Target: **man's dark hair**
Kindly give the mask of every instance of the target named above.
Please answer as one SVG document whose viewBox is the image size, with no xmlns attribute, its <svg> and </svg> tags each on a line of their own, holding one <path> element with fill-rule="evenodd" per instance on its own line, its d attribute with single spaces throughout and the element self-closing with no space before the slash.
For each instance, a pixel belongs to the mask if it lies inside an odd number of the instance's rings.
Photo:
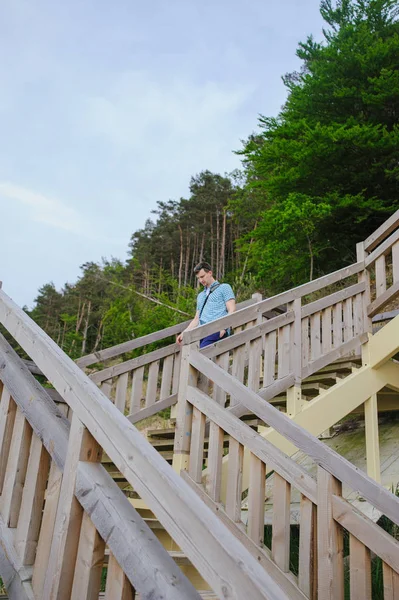
<svg viewBox="0 0 399 600">
<path fill-rule="evenodd" d="M 197 273 L 203 269 L 206 272 L 212 271 L 212 268 L 210 264 L 206 262 L 201 262 L 197 264 L 194 269 L 194 273 Z"/>
</svg>

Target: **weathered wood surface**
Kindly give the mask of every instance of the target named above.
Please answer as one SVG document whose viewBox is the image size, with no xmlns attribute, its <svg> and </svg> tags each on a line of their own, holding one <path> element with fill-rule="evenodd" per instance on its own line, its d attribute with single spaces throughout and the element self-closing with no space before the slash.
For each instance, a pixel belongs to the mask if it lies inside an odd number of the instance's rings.
<svg viewBox="0 0 399 600">
<path fill-rule="evenodd" d="M 228 315 L 222 318 L 196 328 L 183 334 L 183 344 L 188 344 L 199 340 L 216 331 L 225 329 L 227 327 L 237 327 L 257 318 L 261 314 L 293 301 L 297 299 L 335 283 L 360 272 L 364 269 L 364 262 L 360 261 L 349 266 L 315 280 L 292 289 L 258 303 L 245 309 L 238 310 L 232 315 Z"/>
<path fill-rule="evenodd" d="M 397 296 L 399 292 L 399 281 L 397 281 L 392 285 L 383 293 L 378 297 L 369 305 L 367 309 L 367 313 L 369 317 L 373 317 L 387 305 L 391 300 L 393 298 Z"/>
<path fill-rule="evenodd" d="M 11 531 L 5 524 L 0 516 L 0 572 L 3 582 L 6 587 L 9 600 L 35 600 L 30 582 L 31 576 L 31 569 L 23 566 L 15 550 L 13 543 L 13 536 Z"/>
<path fill-rule="evenodd" d="M 222 504 L 214 502 L 205 491 L 203 486 L 194 482 L 187 472 L 183 471 L 181 476 L 202 500 L 220 519 L 224 524 L 234 535 L 242 543 L 265 570 L 267 570 L 290 600 L 305 600 L 306 596 L 298 589 L 296 578 L 290 573 L 283 573 L 276 564 L 272 561 L 270 552 L 265 546 L 261 547 L 248 537 L 242 526 L 233 521 L 226 513 Z"/>
<path fill-rule="evenodd" d="M 365 262 L 365 268 L 369 267 L 373 263 L 380 257 L 389 253 L 392 247 L 399 239 L 399 229 L 397 229 L 366 257 Z"/>
<path fill-rule="evenodd" d="M 361 282 L 347 288 L 331 294 L 319 300 L 317 300 L 304 306 L 301 310 L 302 318 L 304 318 L 329 307 L 348 298 L 353 297 L 360 293 L 364 292 L 366 288 L 365 282 Z"/>
<path fill-rule="evenodd" d="M 399 225 L 399 210 L 398 210 L 392 215 L 376 230 L 364 241 L 364 246 L 366 251 L 370 252 L 379 244 L 391 234 Z"/>
<path fill-rule="evenodd" d="M 337 454 L 285 415 L 274 408 L 271 404 L 263 402 L 259 396 L 247 388 L 205 357 L 196 352 L 190 355 L 190 360 L 194 367 L 216 382 L 228 393 L 240 396 L 242 404 L 300 449 L 313 459 L 316 463 L 330 472 L 353 489 L 357 491 L 392 520 L 399 525 L 399 499 L 390 492 L 384 489 L 342 457 Z"/>
<path fill-rule="evenodd" d="M 177 335 L 185 329 L 191 321 L 191 319 L 186 321 L 141 337 L 133 339 L 103 350 L 101 351 L 86 355 L 76 360 L 76 364 L 82 369 L 95 363 L 99 362 L 103 362 L 109 359 L 131 351 L 135 349 L 143 347 L 157 341 L 173 336 Z M 238 309 L 243 309 L 254 304 L 257 300 L 252 298 L 236 305 Z"/>
<path fill-rule="evenodd" d="M 219 595 L 230 593 L 232 598 L 248 597 L 257 598 L 281 599 L 283 595 L 280 588 L 272 579 L 254 560 L 248 552 L 209 510 L 195 494 L 118 410 L 82 372 L 37 325 L 2 292 L 0 292 L 0 320 L 9 331 L 42 370 L 55 387 L 65 398 L 79 418 L 91 432 L 95 432 L 97 440 L 119 470 L 135 488 L 176 542 L 195 565 L 201 574 Z M 228 580 L 223 579 L 223 573 L 228 574 Z"/>
<path fill-rule="evenodd" d="M 198 598 L 197 594 L 129 501 L 114 483 L 103 467 L 97 464 L 80 462 L 77 469 L 75 495 L 105 541 L 117 557 L 125 572 L 131 579 L 135 578 L 137 587 L 142 594 L 154 594 L 154 598 L 163 597 L 156 594 L 167 594 L 164 598 L 175 599 Z M 8 388 L 12 389 L 16 401 L 30 423 L 36 434 L 41 437 L 45 446 L 62 472 L 65 466 L 70 425 L 68 421 L 59 411 L 43 389 L 24 366 L 5 340 L 0 335 L 0 360 L 7 368 L 0 369 L 0 376 Z M 136 575 L 141 573 L 143 579 L 139 581 Z M 131 548 L 141 549 L 132 553 Z M 41 589 L 38 581 L 36 589 Z M 50 550 L 48 540 L 46 549 Z M 43 566 L 48 567 L 45 560 Z"/>
</svg>

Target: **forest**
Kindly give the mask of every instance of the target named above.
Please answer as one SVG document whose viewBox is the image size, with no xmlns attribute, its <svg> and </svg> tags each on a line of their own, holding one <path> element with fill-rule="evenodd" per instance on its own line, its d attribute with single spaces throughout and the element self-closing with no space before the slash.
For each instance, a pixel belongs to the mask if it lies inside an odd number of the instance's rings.
<svg viewBox="0 0 399 600">
<path fill-rule="evenodd" d="M 195 312 L 196 283 L 192 268 L 202 260 L 210 261 L 217 279 L 231 283 L 240 301 L 257 291 L 269 296 L 354 262 L 356 242 L 364 239 L 399 207 L 399 9 L 397 0 L 323 0 L 319 8 L 324 21 L 323 43 L 316 42 L 311 35 L 297 47 L 297 55 L 301 62 L 300 71 L 282 75 L 287 92 L 286 102 L 277 116 L 260 116 L 257 129 L 231 149 L 240 156 L 242 168 L 230 174 L 211 173 L 207 168 L 191 177 L 187 198 L 161 200 L 143 228 L 132 232 L 127 260 L 112 259 L 82 264 L 80 278 L 58 290 L 51 281 L 40 288 L 30 315 L 73 359 L 190 318 Z"/>
</svg>

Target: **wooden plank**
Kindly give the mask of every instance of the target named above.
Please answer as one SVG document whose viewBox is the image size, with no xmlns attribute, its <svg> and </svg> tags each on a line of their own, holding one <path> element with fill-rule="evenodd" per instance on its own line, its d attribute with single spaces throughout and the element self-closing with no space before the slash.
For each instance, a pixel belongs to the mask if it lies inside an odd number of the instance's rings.
<svg viewBox="0 0 399 600">
<path fill-rule="evenodd" d="M 364 327 L 363 301 L 362 294 L 359 294 L 355 296 L 353 303 L 353 313 L 354 335 L 355 337 L 362 333 L 363 333 Z"/>
<path fill-rule="evenodd" d="M 314 302 L 308 304 L 302 307 L 302 318 L 309 316 L 315 313 L 323 310 L 328 307 L 332 306 L 347 299 L 365 291 L 366 286 L 365 282 L 361 282 L 329 295 L 321 299 Z"/>
<path fill-rule="evenodd" d="M 5 386 L 4 386 L 2 391 L 0 409 L 0 494 L 2 494 L 6 469 L 8 461 L 10 448 L 11 444 L 17 407 Z"/>
<path fill-rule="evenodd" d="M 140 516 L 101 465 L 95 463 L 79 462 L 77 471 L 75 495 L 114 554 L 130 579 L 140 573 L 139 590 L 144 597 L 155 597 L 164 596 L 166 600 L 198 600 L 198 594 Z M 68 443 L 69 423 L 54 406 L 45 391 L 31 375 L 5 340 L 0 335 L 0 358 L 7 366 L 3 375 L 18 404 L 22 407 L 36 434 L 41 436 L 44 444 L 53 459 L 33 576 L 38 582 L 35 592 L 37 598 L 43 598 L 43 587 L 40 588 L 40 576 L 46 573 L 55 517 L 51 522 L 51 509 L 56 513 L 61 476 L 60 468 L 64 470 Z M 136 465 L 142 455 L 148 456 L 148 447 L 163 466 L 164 462 L 133 427 L 129 426 L 129 439 L 137 437 L 126 456 L 124 464 L 128 465 L 132 462 L 127 456 L 134 452 Z M 97 404 L 110 408 L 122 424 L 127 421 L 115 407 L 94 387 L 97 399 L 89 414 L 94 416 Z M 185 490 L 181 489 L 176 492 L 169 492 L 173 498 L 172 510 L 190 491 L 186 484 Z M 137 482 L 145 481 L 149 471 L 154 468 L 148 460 L 138 471 Z M 109 414 L 107 421 L 108 435 L 113 426 L 113 420 Z M 123 436 L 121 430 L 117 436 L 114 430 L 114 442 L 118 443 Z M 194 493 L 189 503 L 195 507 L 197 499 Z M 193 514 L 194 522 L 201 509 L 198 505 Z M 207 528 L 208 519 L 205 515 L 201 529 Z M 169 494 L 164 490 L 161 507 Z M 208 553 L 213 543 L 212 538 L 207 543 Z M 152 490 L 157 497 L 158 483 Z M 179 520 L 181 512 L 176 512 L 174 519 Z M 213 559 L 214 563 L 220 552 L 216 551 Z M 82 378 L 86 383 L 82 390 L 87 388 L 87 378 Z M 52 473 L 58 474 L 58 484 Z M 189 540 L 192 532 L 188 530 L 187 535 Z M 167 477 L 162 473 L 162 481 Z M 218 520 L 213 525 L 218 528 Z M 181 479 L 176 476 L 178 484 Z M 234 540 L 232 547 L 234 553 Z"/>
<path fill-rule="evenodd" d="M 360 351 L 362 344 L 367 343 L 367 334 L 365 333 L 347 342 L 343 343 L 338 348 L 334 348 L 331 352 L 310 363 L 307 367 L 303 368 L 302 373 L 303 380 L 314 373 L 315 373 L 339 359 L 346 356 L 353 351 L 356 352 Z"/>
<path fill-rule="evenodd" d="M 198 373 L 190 366 L 190 354 L 194 350 L 190 347 L 183 347 L 181 352 L 178 395 L 175 436 L 174 443 L 174 454 L 173 467 L 179 473 L 182 469 L 186 470 L 189 462 L 190 440 L 192 424 L 192 408 L 187 402 L 187 387 L 190 383 L 196 385 L 198 378 Z"/>
<path fill-rule="evenodd" d="M 294 322 L 295 315 L 293 311 L 290 310 L 283 314 L 273 317 L 268 320 L 257 323 L 253 320 L 246 324 L 246 328 L 223 340 L 208 346 L 200 351 L 200 352 L 209 358 L 213 358 L 224 352 L 230 351 L 238 346 L 246 344 L 257 338 L 264 336 L 272 331 L 276 331 L 279 328 Z M 261 314 L 258 318 L 262 318 Z"/>
<path fill-rule="evenodd" d="M 383 576 L 384 596 L 384 600 L 399 600 L 399 574 L 391 569 L 387 564 L 383 562 Z"/>
<path fill-rule="evenodd" d="M 193 366 L 214 380 L 218 379 L 218 385 L 223 385 L 227 393 L 240 394 L 242 403 L 248 410 L 256 415 L 288 440 L 296 447 L 301 449 L 319 465 L 324 465 L 352 488 L 357 489 L 359 493 L 393 521 L 399 525 L 399 499 L 376 483 L 317 439 L 310 433 L 269 404 L 264 402 L 259 396 L 234 379 L 227 373 L 221 370 L 209 360 L 195 352 L 190 357 Z M 288 481 L 290 478 L 283 475 Z M 299 485 L 293 484 L 299 489 Z M 191 397 L 190 402 L 194 403 Z"/>
<path fill-rule="evenodd" d="M 261 337 L 258 338 L 249 343 L 248 368 L 248 387 L 254 391 L 258 391 L 260 387 L 260 366 L 262 351 L 263 342 Z"/>
<path fill-rule="evenodd" d="M 333 307 L 333 341 L 334 349 L 338 348 L 342 345 L 343 341 L 343 322 L 342 307 L 342 303 L 340 302 Z"/>
<path fill-rule="evenodd" d="M 214 501 L 219 502 L 220 500 L 221 485 L 222 465 L 223 450 L 224 432 L 218 425 L 211 421 L 209 435 L 208 460 L 208 472 L 206 484 L 207 491 L 209 495 Z"/>
<path fill-rule="evenodd" d="M 399 209 L 395 212 L 376 230 L 364 241 L 364 245 L 366 250 L 371 251 L 395 230 L 398 226 Z"/>
<path fill-rule="evenodd" d="M 399 279 L 399 242 L 396 242 L 392 247 L 392 268 L 393 282 L 397 282 Z"/>
<path fill-rule="evenodd" d="M 229 456 L 227 482 L 226 505 L 226 514 L 235 522 L 241 522 L 241 510 L 242 488 L 243 459 L 244 451 L 244 446 L 241 444 L 234 438 L 230 436 L 229 445 Z"/>
<path fill-rule="evenodd" d="M 18 520 L 21 505 L 23 488 L 27 469 L 32 433 L 32 429 L 21 410 L 17 408 L 8 461 L 5 474 L 3 492 L 0 501 L 0 512 L 6 525 L 10 527 L 16 527 Z"/>
<path fill-rule="evenodd" d="M 133 587 L 111 552 L 110 552 L 108 564 L 106 585 L 105 596 L 105 600 L 135 600 L 136 595 Z"/>
<path fill-rule="evenodd" d="M 249 477 L 248 500 L 248 514 L 247 533 L 250 539 L 262 547 L 264 538 L 264 524 L 265 500 L 266 464 L 255 455 L 251 453 L 250 456 Z"/>
<path fill-rule="evenodd" d="M 215 384 L 213 387 L 213 397 L 215 401 L 222 406 L 225 406 L 226 400 L 226 395 L 224 391 Z M 229 352 L 224 353 L 219 355 L 216 359 L 216 364 L 221 368 L 227 371 L 229 367 Z"/>
<path fill-rule="evenodd" d="M 179 387 L 180 372 L 181 364 L 181 352 L 178 352 L 180 353 L 174 355 L 173 377 L 172 382 L 172 394 L 177 394 Z"/>
<path fill-rule="evenodd" d="M 171 394 L 172 379 L 173 371 L 174 355 L 164 357 L 162 369 L 162 375 L 160 393 L 160 400 L 163 400 L 169 397 Z"/>
<path fill-rule="evenodd" d="M 357 538 L 350 534 L 349 539 L 350 573 L 350 584 L 351 600 L 372 600 L 371 577 L 371 561 L 370 552 Z"/>
<path fill-rule="evenodd" d="M 49 560 L 51 545 L 58 503 L 62 480 L 62 472 L 53 459 L 50 467 L 50 471 L 46 493 L 46 497 L 38 543 L 32 579 L 32 585 L 36 598 L 43 598 L 43 592 L 44 580 Z"/>
<path fill-rule="evenodd" d="M 307 598 L 313 598 L 317 590 L 317 579 L 315 582 L 315 575 L 317 572 L 317 548 L 315 544 L 317 536 L 316 527 L 316 508 L 312 501 L 301 493 L 300 512 L 299 550 L 298 571 L 298 586 L 303 591 Z"/>
<path fill-rule="evenodd" d="M 377 401 L 377 395 L 373 394 L 364 404 L 365 431 L 366 451 L 366 456 L 367 474 L 376 481 L 380 483 L 381 481 L 380 453 L 379 448 L 378 408 Z"/>
<path fill-rule="evenodd" d="M 399 229 L 398 229 L 387 238 L 375 249 L 366 257 L 365 262 L 365 267 L 367 268 L 381 256 L 388 254 L 392 247 L 399 239 Z"/>
<path fill-rule="evenodd" d="M 349 298 L 343 302 L 343 308 L 344 332 L 344 343 L 348 341 L 353 338 L 353 325 L 352 302 L 352 298 Z"/>
<path fill-rule="evenodd" d="M 321 321 L 322 325 L 322 355 L 326 354 L 332 350 L 332 307 L 328 307 L 322 311 Z"/>
<path fill-rule="evenodd" d="M 105 550 L 105 543 L 99 534 L 87 513 L 84 513 L 82 522 L 72 590 L 71 595 L 71 600 L 98 600 L 101 584 L 101 579 Z"/>
<path fill-rule="evenodd" d="M 362 300 L 363 326 L 363 331 L 371 333 L 372 329 L 372 323 L 371 319 L 367 316 L 367 309 L 371 301 L 371 291 L 370 276 L 370 272 L 365 268 L 358 276 L 358 282 L 364 281 L 366 285 L 366 289 L 362 296 Z M 364 245 L 365 244 L 361 242 L 356 245 L 356 251 L 357 259 L 364 261 L 367 255 Z"/>
<path fill-rule="evenodd" d="M 24 488 L 22 496 L 21 507 L 15 537 L 15 547 L 23 565 L 33 565 L 35 558 L 42 516 L 44 497 L 50 465 L 50 458 L 40 439 L 33 433 L 32 438 Z"/>
<path fill-rule="evenodd" d="M 146 335 L 103 350 L 97 353 L 87 355 L 76 360 L 76 364 L 82 369 L 96 362 L 103 362 L 109 359 L 131 351 L 138 348 L 141 348 L 152 343 L 181 333 L 191 321 L 191 319 L 184 322 Z"/>
<path fill-rule="evenodd" d="M 100 388 L 102 392 L 107 398 L 111 399 L 112 383 L 112 379 L 110 379 L 106 381 L 101 382 Z"/>
<path fill-rule="evenodd" d="M 334 520 L 341 524 L 348 532 L 354 536 L 375 554 L 383 559 L 394 571 L 399 572 L 399 542 L 370 519 L 341 497 L 333 496 L 333 514 Z"/>
<path fill-rule="evenodd" d="M 139 367 L 133 371 L 132 379 L 132 383 L 131 398 L 130 407 L 131 415 L 133 415 L 139 411 L 141 407 L 141 400 L 143 396 L 143 387 L 144 367 Z"/>
<path fill-rule="evenodd" d="M 301 324 L 302 348 L 302 369 L 308 365 L 310 356 L 310 343 L 309 330 L 309 326 L 310 318 L 303 318 Z"/>
<path fill-rule="evenodd" d="M 98 384 L 103 381 L 137 369 L 137 368 L 152 364 L 153 362 L 158 361 L 179 351 L 180 347 L 176 344 L 173 344 L 153 351 L 147 354 L 143 354 L 138 357 L 94 373 L 89 376 L 91 380 Z"/>
<path fill-rule="evenodd" d="M 323 598 L 323 600 L 344 600 L 344 575 L 343 552 L 343 529 L 334 521 L 333 514 L 333 506 L 332 501 L 333 495 L 341 495 L 341 483 L 323 468 L 318 465 L 317 474 L 317 489 L 318 493 L 317 512 L 318 564 L 318 590 L 319 598 Z"/>
<path fill-rule="evenodd" d="M 128 379 L 128 373 L 124 373 L 118 377 L 117 382 L 116 388 L 115 405 L 124 415 L 126 404 L 127 395 Z"/>
<path fill-rule="evenodd" d="M 160 361 L 158 360 L 151 363 L 149 367 L 148 376 L 146 395 L 145 402 L 145 407 L 151 406 L 155 404 L 156 400 L 158 385 L 158 381 L 159 367 Z"/>
<path fill-rule="evenodd" d="M 35 600 L 33 594 L 30 582 L 31 570 L 22 566 L 14 548 L 12 531 L 6 526 L 0 516 L 0 572 L 3 584 L 7 590 L 7 596 L 0 596 L 12 600 Z"/>
<path fill-rule="evenodd" d="M 375 262 L 375 274 L 376 294 L 377 298 L 383 294 L 387 290 L 386 281 L 386 262 L 385 255 L 381 255 Z"/>
<path fill-rule="evenodd" d="M 275 381 L 276 375 L 276 351 L 277 334 L 275 331 L 271 331 L 265 338 L 264 366 L 264 378 L 263 382 L 265 387 L 271 384 Z"/>
<path fill-rule="evenodd" d="M 399 293 L 399 281 L 397 281 L 392 285 L 383 293 L 370 304 L 367 309 L 367 313 L 368 317 L 373 317 L 385 307 L 392 299 L 396 298 Z"/>
<path fill-rule="evenodd" d="M 144 419 L 154 415 L 176 404 L 177 402 L 177 394 L 173 394 L 165 399 L 157 402 L 153 405 L 149 407 L 145 408 L 139 410 L 135 413 L 127 416 L 127 419 L 133 424 L 138 422 Z"/>
<path fill-rule="evenodd" d="M 286 574 L 282 572 L 272 560 L 270 551 L 265 546 L 261 547 L 250 539 L 247 535 L 241 523 L 235 523 L 226 513 L 222 504 L 215 503 L 206 493 L 203 486 L 195 483 L 189 476 L 187 472 L 182 472 L 182 477 L 201 499 L 204 504 L 212 510 L 213 514 L 217 515 L 220 521 L 233 533 L 234 537 L 240 541 L 262 567 L 266 571 L 272 576 L 273 580 L 280 586 L 281 594 L 292 600 L 306 600 L 306 596 L 298 589 L 296 578 L 291 574 Z"/>
<path fill-rule="evenodd" d="M 290 337 L 292 341 L 291 356 L 291 363 L 292 370 L 295 376 L 295 381 L 298 386 L 300 384 L 302 375 L 302 351 L 301 310 L 301 299 L 299 298 L 292 303 L 292 308 L 294 312 L 295 319 L 291 327 Z"/>
<path fill-rule="evenodd" d="M 242 382 L 244 378 L 245 358 L 245 345 L 237 346 L 233 351 L 232 366 L 232 376 Z M 230 400 L 230 407 L 234 406 L 240 403 L 239 398 L 231 395 Z"/>
<path fill-rule="evenodd" d="M 74 494 L 76 482 L 77 469 L 79 461 L 90 461 L 95 462 L 101 460 L 102 449 L 90 434 L 74 412 L 71 425 L 64 473 L 62 481 L 54 528 L 48 565 L 43 590 L 43 598 L 54 597 L 60 600 L 70 600 L 79 540 L 83 511 Z"/>
<path fill-rule="evenodd" d="M 290 562 L 290 515 L 291 487 L 289 483 L 277 473 L 273 474 L 273 510 L 272 533 L 272 558 L 281 569 L 285 572 L 289 572 Z"/>
<path fill-rule="evenodd" d="M 291 367 L 291 355 L 290 357 L 291 349 L 290 330 L 290 326 L 286 326 L 278 330 L 278 379 L 282 378 L 286 376 L 290 373 Z"/>
<path fill-rule="evenodd" d="M 271 600 L 275 598 L 281 600 L 281 590 L 272 579 L 214 516 L 170 467 L 116 408 L 80 370 L 33 321 L 0 290 L 0 321 L 42 370 L 46 370 L 46 375 L 55 387 L 94 433 L 100 444 L 119 470 L 123 470 L 124 474 L 185 553 L 194 562 L 216 593 L 223 594 L 222 585 L 226 585 L 226 579 L 221 583 L 220 572 L 229 573 L 228 589 L 234 589 L 237 595 L 242 597 L 263 598 L 267 589 Z M 129 458 L 134 451 L 134 461 Z M 172 504 L 167 498 L 173 498 Z"/>
<path fill-rule="evenodd" d="M 202 474 L 204 451 L 205 425 L 206 418 L 204 414 L 196 408 L 194 406 L 192 420 L 192 429 L 190 450 L 189 473 L 193 480 L 201 484 Z"/>
<path fill-rule="evenodd" d="M 311 350 L 311 361 L 317 360 L 321 355 L 321 332 L 320 313 L 312 314 L 310 318 L 310 328 Z"/>
</svg>

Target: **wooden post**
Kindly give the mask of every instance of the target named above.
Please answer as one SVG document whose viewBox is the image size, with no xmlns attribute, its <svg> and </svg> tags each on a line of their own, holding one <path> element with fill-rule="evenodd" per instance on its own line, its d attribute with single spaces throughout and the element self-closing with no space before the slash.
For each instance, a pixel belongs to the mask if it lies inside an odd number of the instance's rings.
<svg viewBox="0 0 399 600">
<path fill-rule="evenodd" d="M 350 580 L 351 600 L 372 600 L 371 591 L 371 565 L 370 550 L 354 536 L 350 534 L 349 538 L 350 544 L 350 555 L 349 559 L 350 563 Z"/>
<path fill-rule="evenodd" d="M 378 417 L 377 395 L 373 394 L 364 404 L 365 428 L 366 450 L 367 474 L 372 478 L 379 483 L 381 482 L 380 463 L 379 438 Z"/>
<path fill-rule="evenodd" d="M 101 458 L 102 450 L 74 412 L 72 420 L 69 437 L 68 448 L 57 511 L 48 566 L 43 589 L 43 600 L 70 600 L 83 513 L 83 509 L 75 496 L 76 475 L 79 461 L 98 462 Z"/>
<path fill-rule="evenodd" d="M 368 317 L 367 312 L 367 308 L 371 302 L 370 275 L 369 271 L 364 266 L 364 270 L 358 276 L 358 282 L 366 282 L 366 289 L 363 295 L 363 315 L 364 319 L 363 323 L 364 327 L 363 332 L 372 332 L 372 320 Z M 364 246 L 364 242 L 359 242 L 356 246 L 357 260 L 358 262 L 366 259 L 368 253 L 366 251 Z"/>
<path fill-rule="evenodd" d="M 199 351 L 199 342 L 188 345 L 183 345 L 181 352 L 181 357 L 179 383 L 178 392 L 176 422 L 173 461 L 172 466 L 179 474 L 181 470 L 188 470 L 191 437 L 192 417 L 192 407 L 187 401 L 187 389 L 188 385 L 196 386 L 198 378 L 198 373 L 190 364 L 189 360 L 190 352 L 194 352 Z"/>
<path fill-rule="evenodd" d="M 112 553 L 110 553 L 107 574 L 105 596 L 105 600 L 135 600 L 135 591 L 130 582 L 116 560 Z"/>
<path fill-rule="evenodd" d="M 2 493 L 5 475 L 9 454 L 14 426 L 17 405 L 11 397 L 7 389 L 3 386 L 0 405 L 0 496 Z"/>
<path fill-rule="evenodd" d="M 105 547 L 105 543 L 99 534 L 87 513 L 84 513 L 80 535 L 73 585 L 71 596 L 71 600 L 98 600 L 101 584 L 101 578 L 104 559 Z"/>
<path fill-rule="evenodd" d="M 317 472 L 317 491 L 318 497 L 317 520 L 318 558 L 318 596 L 320 600 L 344 600 L 344 575 L 343 552 L 343 533 L 342 529 L 334 520 L 333 516 L 332 499 L 333 495 L 341 495 L 342 484 L 333 476 L 318 465 Z"/>
<path fill-rule="evenodd" d="M 23 565 L 31 565 L 34 563 L 39 532 L 42 516 L 44 497 L 50 465 L 50 457 L 40 439 L 33 433 L 31 444 L 30 453 L 25 483 L 23 490 L 20 514 L 19 516 L 15 540 L 15 547 L 21 560 Z"/>
</svg>

